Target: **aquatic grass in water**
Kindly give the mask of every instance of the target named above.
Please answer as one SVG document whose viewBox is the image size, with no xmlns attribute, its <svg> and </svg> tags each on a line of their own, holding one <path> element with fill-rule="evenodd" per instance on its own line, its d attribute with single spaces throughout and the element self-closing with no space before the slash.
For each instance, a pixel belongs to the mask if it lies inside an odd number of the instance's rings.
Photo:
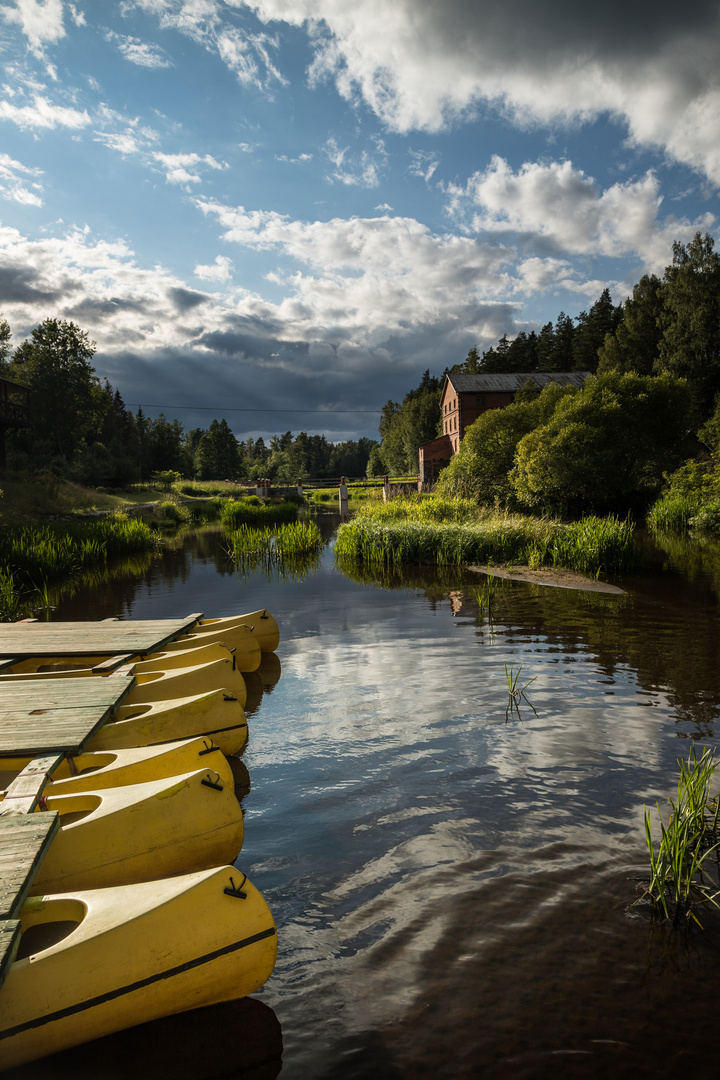
<svg viewBox="0 0 720 1080">
<path fill-rule="evenodd" d="M 236 529 L 240 525 L 269 522 L 274 523 L 288 523 L 296 521 L 298 512 L 298 505 L 292 502 L 270 503 L 264 503 L 254 495 L 243 499 L 225 501 L 221 507 L 220 515 L 223 526 L 226 530 Z"/>
<path fill-rule="evenodd" d="M 243 525 L 229 535 L 228 553 L 236 561 L 247 555 L 262 555 L 271 558 L 279 559 L 290 556 L 302 556 L 315 553 L 323 548 L 324 542 L 321 532 L 314 522 L 298 522 L 274 526 L 254 527 Z"/>
<path fill-rule="evenodd" d="M 661 835 L 657 850 L 653 842 L 651 812 L 645 808 L 645 834 L 649 852 L 651 877 L 648 887 L 636 903 L 648 897 L 655 916 L 670 919 L 676 927 L 682 917 L 702 927 L 697 912 L 699 906 L 711 904 L 720 908 L 717 876 L 718 864 L 717 854 L 719 841 L 718 831 L 719 797 L 710 795 L 710 785 L 717 768 L 712 753 L 706 748 L 698 762 L 694 747 L 686 762 L 681 760 L 676 801 L 668 799 L 671 812 L 666 826 L 658 804 L 657 809 Z M 715 853 L 714 878 L 710 876 L 709 857 Z"/>
<path fill-rule="evenodd" d="M 365 507 L 349 522 L 339 527 L 335 550 L 340 564 L 355 560 L 377 565 L 390 565 L 394 563 L 432 563 L 438 565 L 485 563 L 515 563 L 533 566 L 551 565 L 561 566 L 596 575 L 602 572 L 623 572 L 631 569 L 635 560 L 632 522 L 613 517 L 603 518 L 591 517 L 567 524 L 545 518 L 493 513 L 478 507 L 471 500 L 431 496 L 426 498 L 400 498 L 376 508 Z"/>
<path fill-rule="evenodd" d="M 522 668 L 522 663 L 515 672 L 513 664 L 509 669 L 506 662 L 504 667 L 508 690 L 508 703 L 506 709 L 506 724 L 515 711 L 520 720 L 520 705 L 523 700 L 527 703 L 537 716 L 537 713 L 534 707 L 525 694 L 526 689 L 536 680 L 537 675 L 530 679 L 522 686 L 519 685 L 520 675 Z"/>
<path fill-rule="evenodd" d="M 39 593 L 38 604 L 44 607 L 43 597 L 49 584 L 73 577 L 89 568 L 104 565 L 109 558 L 149 551 L 157 547 L 159 536 L 144 522 L 118 513 L 96 520 L 17 528 L 12 527 L 0 530 L 0 590 L 4 596 L 0 603 L 0 618 L 14 619 L 33 607 L 33 594 Z"/>
<path fill-rule="evenodd" d="M 324 543 L 320 530 L 314 522 L 296 522 L 273 526 L 255 527 L 243 525 L 228 537 L 229 542 L 228 553 L 240 574 L 247 577 L 259 571 L 265 574 L 267 580 L 299 580 L 318 567 Z"/>
</svg>

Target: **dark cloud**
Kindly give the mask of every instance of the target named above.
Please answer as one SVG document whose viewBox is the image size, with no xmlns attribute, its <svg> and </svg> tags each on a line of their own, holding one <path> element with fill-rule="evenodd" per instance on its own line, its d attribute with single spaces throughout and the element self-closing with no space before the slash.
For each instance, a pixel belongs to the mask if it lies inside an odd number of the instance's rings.
<svg viewBox="0 0 720 1080">
<path fill-rule="evenodd" d="M 209 298 L 207 295 L 190 289 L 179 287 L 172 287 L 167 290 L 167 294 L 170 301 L 178 312 L 183 313 L 208 302 Z"/>
<path fill-rule="evenodd" d="M 720 14 L 716 0 L 694 0 L 688 5 L 672 0 L 659 0 L 651 5 L 645 0 L 611 0 L 601 5 L 581 4 L 574 0 L 506 0 L 502 3 L 473 0 L 447 0 L 440 6 L 433 0 L 408 0 L 414 21 L 424 26 L 424 36 L 430 35 L 438 51 L 485 52 L 492 41 L 492 52 L 509 60 L 523 59 L 534 67 L 542 68 L 557 61 L 590 56 L 611 61 L 615 58 L 632 57 L 644 59 L 673 46 L 680 37 L 702 35 L 707 40 L 717 39 Z"/>
<path fill-rule="evenodd" d="M 41 287 L 34 283 L 36 276 L 35 271 L 30 267 L 0 267 L 0 304 L 17 303 L 56 303 L 62 298 L 63 292 L 60 288 L 51 290 Z"/>
</svg>

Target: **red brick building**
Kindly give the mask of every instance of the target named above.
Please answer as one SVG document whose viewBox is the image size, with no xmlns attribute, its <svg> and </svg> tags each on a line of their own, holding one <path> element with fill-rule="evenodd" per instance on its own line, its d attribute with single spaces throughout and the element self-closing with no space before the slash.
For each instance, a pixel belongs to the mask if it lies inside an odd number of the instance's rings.
<svg viewBox="0 0 720 1080">
<path fill-rule="evenodd" d="M 529 384 L 539 392 L 551 383 L 580 388 L 590 372 L 535 372 L 529 373 L 486 374 L 446 374 L 443 385 L 441 399 L 443 435 L 419 447 L 419 475 L 421 483 L 432 483 L 436 480 L 440 470 L 446 466 L 458 448 L 467 429 L 483 412 L 511 404 L 518 392 Z"/>
</svg>

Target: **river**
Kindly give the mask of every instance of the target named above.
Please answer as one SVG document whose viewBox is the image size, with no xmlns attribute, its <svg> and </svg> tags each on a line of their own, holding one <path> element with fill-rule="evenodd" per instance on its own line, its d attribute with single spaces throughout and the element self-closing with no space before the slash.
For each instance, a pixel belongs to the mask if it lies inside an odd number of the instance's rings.
<svg viewBox="0 0 720 1080">
<path fill-rule="evenodd" d="M 298 581 L 238 576 L 228 565 L 214 530 L 191 535 L 139 577 L 125 576 L 80 592 L 56 609 L 53 618 L 165 618 L 199 611 L 217 617 L 267 606 L 280 624 L 279 666 L 249 705 L 250 740 L 244 755 L 252 786 L 245 799 L 245 844 L 237 864 L 263 893 L 277 921 L 279 954 L 274 976 L 255 997 L 282 1032 L 282 1079 L 427 1077 L 544 1078 L 668 1076 L 716 1066 L 720 913 L 703 916 L 705 930 L 681 934 L 651 922 L 645 909 L 633 907 L 648 866 L 643 827 L 644 804 L 665 806 L 677 783 L 677 757 L 716 743 L 720 697 L 718 602 L 713 560 L 664 555 L 665 567 L 620 581 L 626 595 L 612 596 L 512 582 L 497 585 L 489 615 L 476 601 L 483 578 L 468 571 L 407 571 L 403 580 L 353 580 L 339 572 L 329 545 L 317 570 Z M 245 1031 L 221 1024 L 215 1040 L 237 1056 L 236 1070 L 217 1076 L 277 1076 L 279 1049 L 268 1049 L 264 1072 L 244 1071 Z M 505 665 L 530 685 L 518 710 L 509 710 Z M 36 1063 L 34 1077 L 55 1077 L 50 1064 Z M 328 537 L 336 521 L 323 518 Z"/>
</svg>

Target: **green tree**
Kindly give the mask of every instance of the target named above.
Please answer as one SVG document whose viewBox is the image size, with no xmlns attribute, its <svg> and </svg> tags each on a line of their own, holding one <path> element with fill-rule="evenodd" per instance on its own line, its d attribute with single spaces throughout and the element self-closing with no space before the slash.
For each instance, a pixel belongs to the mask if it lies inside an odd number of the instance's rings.
<svg viewBox="0 0 720 1080">
<path fill-rule="evenodd" d="M 195 462 L 198 478 L 203 479 L 236 479 L 240 473 L 240 452 L 237 439 L 224 418 L 219 422 L 214 418 L 208 430 L 199 440 L 195 454 Z"/>
<path fill-rule="evenodd" d="M 508 475 L 513 465 L 517 445 L 526 434 L 549 419 L 560 399 L 577 392 L 572 388 L 551 384 L 538 395 L 534 392 L 518 395 L 513 403 L 504 408 L 488 410 L 469 426 L 457 452 L 446 469 L 442 471 L 437 489 L 445 493 L 477 498 L 485 505 L 501 504 L 506 505 L 513 500 L 513 492 Z"/>
<path fill-rule="evenodd" d="M 50 455 L 54 454 L 69 461 L 86 439 L 90 441 L 98 431 L 109 404 L 91 362 L 95 352 L 95 345 L 84 331 L 71 322 L 48 318 L 32 331 L 30 339 L 22 343 L 15 351 L 10 368 L 10 377 L 30 388 L 30 438 L 37 446 L 46 445 Z"/>
<path fill-rule="evenodd" d="M 652 375 L 657 360 L 662 332 L 660 325 L 660 318 L 662 311 L 662 283 L 656 275 L 644 275 L 634 287 L 632 297 L 626 300 L 622 309 L 622 317 L 614 331 L 608 333 L 598 351 L 598 373 L 612 370 L 631 371 L 644 375 Z"/>
<path fill-rule="evenodd" d="M 548 420 L 525 435 L 517 445 L 516 461 L 509 478 L 520 503 L 531 508 L 560 512 L 624 509 L 633 504 L 644 504 L 661 489 L 664 471 L 672 470 L 679 463 L 690 422 L 690 398 L 686 382 L 670 377 L 649 377 L 629 373 L 609 372 L 588 378 L 582 389 L 560 399 Z"/>
<path fill-rule="evenodd" d="M 596 372 L 599 362 L 598 351 L 603 345 L 607 335 L 614 332 L 622 316 L 622 307 L 613 305 L 609 289 L 606 288 L 588 312 L 581 312 L 576 319 L 577 324 L 573 337 L 572 348 L 573 366 L 574 370 Z"/>
<path fill-rule="evenodd" d="M 169 470 L 182 471 L 183 455 L 182 451 L 183 439 L 183 427 L 179 420 L 168 421 L 164 414 L 160 413 L 156 420 L 144 420 L 143 472 L 145 476 L 157 472 Z"/>
<path fill-rule="evenodd" d="M 436 437 L 441 421 L 440 403 L 441 381 L 426 370 L 418 387 L 408 392 L 400 404 L 390 401 L 383 407 L 379 429 L 382 440 L 381 455 L 389 471 L 396 474 L 416 473 L 418 468 L 418 447 Z"/>
<path fill-rule="evenodd" d="M 546 333 L 548 326 L 543 327 L 538 348 L 539 354 L 539 370 L 550 372 L 566 372 L 573 369 L 573 347 L 575 332 L 572 318 L 561 311 L 552 330 L 552 336 Z"/>
<path fill-rule="evenodd" d="M 666 268 L 663 285 L 663 309 L 661 315 L 663 334 L 660 344 L 656 370 L 687 379 L 691 387 L 696 414 L 701 423 L 712 411 L 716 394 L 720 391 L 720 255 L 714 251 L 714 241 L 710 235 L 697 233 L 688 245 L 673 243 L 673 264 Z"/>
</svg>

